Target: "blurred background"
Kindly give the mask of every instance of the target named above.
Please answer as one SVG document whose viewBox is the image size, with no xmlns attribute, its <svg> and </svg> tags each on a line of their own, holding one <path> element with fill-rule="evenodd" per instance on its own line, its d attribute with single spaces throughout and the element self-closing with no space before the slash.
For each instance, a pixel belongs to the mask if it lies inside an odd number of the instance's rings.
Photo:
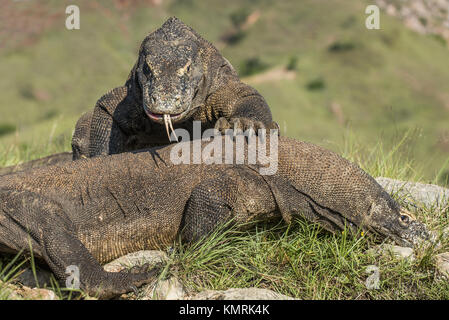
<svg viewBox="0 0 449 320">
<path fill-rule="evenodd" d="M 369 1 L 329 0 L 274 1 L 264 0 L 112 0 L 108 1 L 80 0 L 73 1 L 1 0 L 0 6 L 0 162 L 2 166 L 70 149 L 70 139 L 77 119 L 83 112 L 93 108 L 98 98 L 111 89 L 124 83 L 137 57 L 137 51 L 144 36 L 158 27 L 169 17 L 175 15 L 214 44 L 233 65 L 245 82 L 255 87 L 268 101 L 282 134 L 312 142 L 341 153 L 354 152 L 369 158 L 374 150 L 394 151 L 410 159 L 406 169 L 423 181 L 449 184 L 449 0 L 373 0 Z M 370 3 L 381 7 L 380 30 L 368 30 L 365 26 L 365 9 Z M 81 25 L 79 30 L 66 30 L 66 6 L 76 4 L 80 9 Z"/>
</svg>

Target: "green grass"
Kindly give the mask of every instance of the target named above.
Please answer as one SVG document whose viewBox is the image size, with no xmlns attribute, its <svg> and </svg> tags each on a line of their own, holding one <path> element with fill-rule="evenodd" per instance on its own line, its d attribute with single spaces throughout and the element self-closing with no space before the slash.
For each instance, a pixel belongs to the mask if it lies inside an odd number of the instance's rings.
<svg viewBox="0 0 449 320">
<path fill-rule="evenodd" d="M 209 289 L 223 290 L 235 287 L 254 287 L 265 288 L 301 299 L 449 299 L 449 285 L 447 281 L 435 282 L 433 266 L 427 252 L 420 252 L 414 262 L 403 261 L 390 255 L 380 255 L 367 250 L 373 246 L 373 242 L 368 237 L 352 238 L 345 231 L 340 235 L 332 235 L 321 231 L 320 228 L 307 222 L 298 220 L 289 227 L 282 223 L 275 225 L 262 224 L 245 233 L 233 230 L 208 238 L 202 243 L 190 248 L 180 247 L 173 259 L 177 268 L 176 273 L 183 283 L 193 292 Z M 372 264 L 380 269 L 380 290 L 367 290 L 365 283 L 368 276 L 365 269 Z"/>
</svg>

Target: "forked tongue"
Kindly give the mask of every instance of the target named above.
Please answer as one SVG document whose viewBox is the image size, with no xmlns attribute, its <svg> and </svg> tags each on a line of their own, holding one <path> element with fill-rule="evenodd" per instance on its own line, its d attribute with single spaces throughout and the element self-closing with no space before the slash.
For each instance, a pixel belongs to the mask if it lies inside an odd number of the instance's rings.
<svg viewBox="0 0 449 320">
<path fill-rule="evenodd" d="M 178 138 L 176 134 L 172 124 L 171 117 L 169 114 L 164 114 L 164 121 L 166 129 L 167 135 L 170 141 L 170 128 L 177 142 L 179 142 Z"/>
</svg>

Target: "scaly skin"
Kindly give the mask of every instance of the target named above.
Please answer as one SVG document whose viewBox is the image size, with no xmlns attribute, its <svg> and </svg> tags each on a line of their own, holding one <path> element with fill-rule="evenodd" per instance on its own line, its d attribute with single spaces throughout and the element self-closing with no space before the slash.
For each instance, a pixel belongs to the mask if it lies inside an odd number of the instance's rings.
<svg viewBox="0 0 449 320">
<path fill-rule="evenodd" d="M 115 274 L 102 271 L 101 264 L 134 251 L 160 248 L 171 244 L 179 236 L 188 243 L 208 234 L 221 224 L 233 219 L 237 223 L 281 217 L 288 223 L 295 215 L 313 221 L 334 232 L 347 226 L 352 230 L 359 228 L 374 231 L 385 237 L 391 237 L 400 244 L 411 245 L 430 237 L 425 227 L 404 212 L 376 181 L 357 166 L 332 152 L 308 143 L 280 137 L 278 168 L 274 175 L 260 175 L 260 165 L 198 164 L 173 164 L 170 156 L 173 148 L 192 145 L 191 141 L 140 151 L 73 161 L 4 176 L 0 180 L 0 250 L 16 252 L 29 248 L 28 238 L 35 256 L 43 258 L 60 279 L 64 279 L 66 266 L 75 265 L 81 269 L 81 288 L 102 297 L 110 297 L 130 290 L 134 286 L 154 279 L 154 274 Z M 209 144 L 203 141 L 203 148 Z"/>
</svg>

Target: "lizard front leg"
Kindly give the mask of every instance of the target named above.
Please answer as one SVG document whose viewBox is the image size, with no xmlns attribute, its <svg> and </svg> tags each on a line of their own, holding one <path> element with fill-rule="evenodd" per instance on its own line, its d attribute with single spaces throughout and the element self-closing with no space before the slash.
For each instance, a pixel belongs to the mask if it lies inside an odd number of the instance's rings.
<svg viewBox="0 0 449 320">
<path fill-rule="evenodd" d="M 87 152 L 89 153 L 84 157 L 92 157 L 102 155 L 116 154 L 122 152 L 124 141 L 124 134 L 111 113 L 99 102 L 93 110 L 89 133 L 89 138 Z"/>
<path fill-rule="evenodd" d="M 245 131 L 249 129 L 253 129 L 257 135 L 258 129 L 279 129 L 277 123 L 273 121 L 270 109 L 264 98 L 252 87 L 238 80 L 232 80 L 209 96 L 206 102 L 206 107 L 210 108 L 218 119 L 214 127 L 224 133 L 225 130 L 230 129 L 241 131 Z"/>
<path fill-rule="evenodd" d="M 118 87 L 103 95 L 97 102 L 93 110 L 84 114 L 77 122 L 72 142 L 73 159 L 87 158 L 124 152 L 124 146 L 128 132 L 132 124 L 129 117 L 137 117 L 134 113 L 135 109 L 127 93 L 127 87 Z"/>
</svg>

